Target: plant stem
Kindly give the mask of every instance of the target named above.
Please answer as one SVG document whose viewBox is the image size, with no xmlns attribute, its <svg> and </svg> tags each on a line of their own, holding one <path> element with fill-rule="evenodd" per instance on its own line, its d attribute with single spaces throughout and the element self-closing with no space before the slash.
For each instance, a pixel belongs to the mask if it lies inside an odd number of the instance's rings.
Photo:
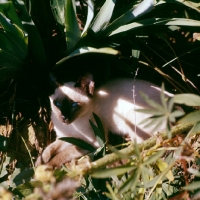
<svg viewBox="0 0 200 200">
<path fill-rule="evenodd" d="M 110 153 L 112 154 L 108 154 L 101 158 L 93 162 L 89 162 L 91 163 L 88 166 L 88 160 L 86 165 L 84 165 L 83 163 L 79 166 L 78 164 L 77 168 L 83 172 L 83 174 L 90 174 L 100 169 L 104 168 L 108 165 L 113 163 L 121 159 L 121 157 L 114 153 Z M 172 137 L 175 137 L 177 135 L 182 134 L 186 134 L 190 131 L 194 124 L 195 123 L 190 123 L 186 124 L 180 124 L 176 126 L 175 126 L 171 129 L 172 135 Z M 156 135 L 153 136 L 146 140 L 142 143 L 138 144 L 140 152 L 141 151 L 147 149 L 149 149 L 155 145 L 156 145 L 158 138 L 158 136 L 154 136 Z M 132 144 L 129 145 L 129 146 L 121 150 L 119 150 L 119 154 L 123 154 L 127 156 L 129 156 L 133 155 L 135 151 L 134 149 L 134 145 Z M 168 139 L 167 134 L 166 132 L 162 132 L 158 134 L 160 135 L 160 137 L 164 140 Z"/>
</svg>

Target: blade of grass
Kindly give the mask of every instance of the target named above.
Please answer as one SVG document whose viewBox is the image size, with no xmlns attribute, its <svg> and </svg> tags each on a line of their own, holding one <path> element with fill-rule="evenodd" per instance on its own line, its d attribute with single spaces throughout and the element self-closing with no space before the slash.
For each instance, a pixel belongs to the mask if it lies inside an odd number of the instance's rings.
<svg viewBox="0 0 200 200">
<path fill-rule="evenodd" d="M 123 15 L 119 17 L 115 20 L 107 27 L 105 31 L 105 35 L 107 35 L 119 27 L 126 24 L 135 19 L 143 15 L 144 15 L 149 12 L 154 8 L 154 1 L 152 0 L 144 0 L 136 6 L 135 6 L 127 12 L 123 14 Z"/>
<path fill-rule="evenodd" d="M 45 52 L 43 43 L 36 26 L 35 25 L 31 17 L 27 11 L 26 6 L 23 1 L 19 0 L 15 0 L 15 7 L 19 12 L 20 13 L 19 18 L 21 21 L 24 28 L 28 34 L 28 35 L 26 43 L 28 44 L 29 42 L 29 47 L 35 59 L 35 62 L 38 63 L 34 66 L 40 67 L 42 66 L 42 67 L 46 66 L 47 61 L 46 58 L 46 54 Z"/>
<path fill-rule="evenodd" d="M 67 61 L 67 60 L 72 58 L 73 57 L 77 56 L 77 57 L 82 55 L 85 54 L 90 54 L 88 53 L 95 54 L 102 54 L 114 56 L 119 54 L 119 51 L 113 49 L 108 47 L 96 49 L 97 48 L 87 47 L 84 47 L 77 49 L 74 51 L 68 56 L 62 59 L 58 62 L 55 64 L 58 65 L 62 64 L 62 63 Z"/>
<path fill-rule="evenodd" d="M 0 4 L 0 12 L 4 14 L 5 16 L 11 20 L 13 24 L 16 24 L 19 28 L 23 29 L 23 27 L 21 21 L 19 19 L 15 10 L 15 8 L 12 1 L 1 1 Z"/>
<path fill-rule="evenodd" d="M 66 0 L 65 7 L 65 19 L 64 23 L 65 27 L 65 35 L 67 46 L 67 51 L 68 53 L 71 52 L 79 40 L 81 35 L 78 24 L 76 17 L 76 13 L 74 4 L 75 4 L 74 0 Z"/>
<path fill-rule="evenodd" d="M 94 32 L 92 33 L 98 34 L 102 32 L 107 26 L 109 23 L 112 16 L 113 11 L 115 6 L 116 0 L 106 0 L 106 1 L 95 18 L 90 27 L 90 31 L 91 30 Z"/>
<path fill-rule="evenodd" d="M 140 28 L 147 26 L 158 26 L 162 25 L 169 26 L 173 25 L 182 26 L 194 26 L 199 27 L 200 25 L 200 21 L 190 19 L 178 18 L 167 19 L 163 18 L 154 18 L 150 19 L 147 19 L 136 22 L 130 23 L 131 24 L 121 26 L 115 30 L 110 33 L 109 36 L 111 36 L 128 31 Z"/>
<path fill-rule="evenodd" d="M 61 140 L 75 145 L 83 149 L 87 150 L 91 152 L 96 150 L 93 146 L 86 142 L 80 139 L 71 137 L 60 137 L 62 138 L 58 138 Z"/>
<path fill-rule="evenodd" d="M 130 172 L 132 170 L 136 169 L 136 166 L 119 166 L 121 167 L 110 168 L 101 170 L 90 175 L 95 178 L 106 178 L 108 177 L 122 175 L 126 173 L 126 172 Z"/>
<path fill-rule="evenodd" d="M 84 29 L 81 34 L 82 38 L 84 36 L 92 20 L 94 16 L 94 4 L 92 0 L 88 0 L 87 2 L 88 6 L 87 18 L 86 23 Z"/>
</svg>

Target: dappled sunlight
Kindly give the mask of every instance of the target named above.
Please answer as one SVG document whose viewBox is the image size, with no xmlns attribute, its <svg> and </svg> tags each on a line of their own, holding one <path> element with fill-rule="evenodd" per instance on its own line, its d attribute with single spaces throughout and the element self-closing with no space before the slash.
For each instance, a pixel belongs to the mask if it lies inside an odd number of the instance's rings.
<svg viewBox="0 0 200 200">
<path fill-rule="evenodd" d="M 101 90 L 97 92 L 99 93 L 98 94 L 101 96 L 107 96 L 109 94 L 106 92 Z"/>
<path fill-rule="evenodd" d="M 85 134 L 72 123 L 71 125 L 72 125 L 74 129 L 82 135 L 83 135 Z"/>
<path fill-rule="evenodd" d="M 131 103 L 126 100 L 122 99 L 118 99 L 117 102 L 116 107 L 115 105 L 113 115 L 112 117 L 116 127 L 118 127 L 119 131 L 123 134 L 129 134 L 131 137 L 132 142 L 134 138 L 137 138 L 138 143 L 139 142 L 150 137 L 150 135 L 139 126 L 140 122 L 144 119 L 144 114 L 136 112 L 135 109 L 140 109 L 143 107 L 134 104 L 134 103 L 135 102 Z"/>
<path fill-rule="evenodd" d="M 87 125 L 83 128 L 79 123 L 81 122 L 74 123 L 68 124 L 70 125 L 63 124 L 59 124 L 59 126 L 55 125 L 54 128 L 56 132 L 58 137 L 72 137 L 81 139 L 85 141 L 86 141 L 92 145 L 96 147 L 100 147 L 99 146 L 97 141 L 95 141 L 95 136 L 91 130 L 90 126 L 89 125 L 89 120 Z M 67 129 L 66 131 L 66 127 L 67 125 Z"/>
<path fill-rule="evenodd" d="M 160 92 L 162 92 L 166 95 L 170 97 L 171 97 L 175 96 L 173 94 L 166 91 L 162 91 L 162 89 L 158 87 L 154 86 L 151 86 L 151 87 Z"/>
<path fill-rule="evenodd" d="M 60 90 L 71 99 L 76 102 L 78 99 L 78 103 L 80 100 L 80 98 L 82 102 L 88 102 L 89 100 L 89 98 L 84 94 L 82 92 L 79 88 L 75 88 L 74 85 L 74 83 L 71 84 L 69 83 L 65 84 L 64 86 L 60 87 Z"/>
<path fill-rule="evenodd" d="M 135 106 L 131 103 L 127 101 L 122 99 L 118 99 L 117 102 L 117 104 L 115 108 L 114 109 L 115 112 L 121 113 L 122 116 L 126 117 L 127 112 L 131 110 L 135 110 L 134 109 L 136 105 Z"/>
</svg>

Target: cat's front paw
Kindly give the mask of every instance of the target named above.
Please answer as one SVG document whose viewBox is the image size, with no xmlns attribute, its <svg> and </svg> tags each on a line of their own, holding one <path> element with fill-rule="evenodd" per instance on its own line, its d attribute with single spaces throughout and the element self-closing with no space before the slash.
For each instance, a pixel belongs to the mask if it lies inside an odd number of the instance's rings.
<svg viewBox="0 0 200 200">
<path fill-rule="evenodd" d="M 42 153 L 37 159 L 36 163 L 35 164 L 36 167 L 43 164 L 48 164 L 48 163 L 60 150 L 64 144 L 62 141 L 57 140 L 48 146 L 46 148 Z"/>
<path fill-rule="evenodd" d="M 90 152 L 86 150 L 81 149 L 73 145 L 66 146 L 62 146 L 66 148 L 58 148 L 57 144 L 58 144 L 58 142 L 54 142 L 44 150 L 44 151 L 38 158 L 35 164 L 36 167 L 40 165 L 45 164 L 52 166 L 54 168 L 58 168 L 65 164 L 77 159 L 85 155 Z M 64 144 L 66 144 L 65 142 Z M 61 147 L 60 145 L 59 147 Z M 55 148 L 56 146 L 57 148 Z M 59 150 L 61 151 L 58 151 Z"/>
<path fill-rule="evenodd" d="M 35 167 L 37 167 L 43 164 L 47 164 L 51 158 L 50 150 L 49 152 L 48 149 L 45 149 L 45 150 L 37 159 L 35 163 Z"/>
<path fill-rule="evenodd" d="M 55 154 L 57 153 L 53 152 L 55 153 L 51 152 L 55 155 L 50 154 L 50 152 L 47 147 L 47 149 L 37 158 L 36 164 L 35 162 L 35 167 L 37 167 L 44 164 L 47 165 L 48 165 L 54 168 L 58 168 L 62 166 L 61 165 L 68 161 L 68 159 L 66 160 L 67 155 L 65 151 L 63 151 L 59 153 Z"/>
<path fill-rule="evenodd" d="M 77 149 L 72 145 L 70 145 L 70 144 L 60 140 L 56 140 L 56 141 L 49 145 L 37 159 L 35 166 L 37 167 L 40 165 L 45 164 L 50 165 L 53 167 L 59 167 L 66 162 L 68 162 L 70 159 L 70 155 L 68 154 L 75 152 L 71 150 Z M 70 147 L 70 148 L 67 147 L 71 146 Z M 71 147 L 72 146 L 74 147 Z M 65 150 L 66 149 L 68 150 Z"/>
</svg>

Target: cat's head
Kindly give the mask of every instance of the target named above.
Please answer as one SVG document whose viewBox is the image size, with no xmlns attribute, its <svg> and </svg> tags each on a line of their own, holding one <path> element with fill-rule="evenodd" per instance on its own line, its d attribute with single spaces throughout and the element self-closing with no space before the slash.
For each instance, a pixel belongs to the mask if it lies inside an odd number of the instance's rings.
<svg viewBox="0 0 200 200">
<path fill-rule="evenodd" d="M 52 110 L 52 114 L 56 116 L 58 119 L 64 123 L 69 124 L 71 123 L 80 116 L 83 115 L 89 111 L 90 111 L 92 102 L 92 98 L 94 91 L 94 85 L 93 78 L 91 74 L 87 73 L 79 78 L 77 82 L 67 82 L 63 84 L 61 84 L 57 83 L 55 79 L 51 81 L 53 81 L 55 85 L 55 89 L 53 94 L 50 97 L 51 106 Z"/>
</svg>

